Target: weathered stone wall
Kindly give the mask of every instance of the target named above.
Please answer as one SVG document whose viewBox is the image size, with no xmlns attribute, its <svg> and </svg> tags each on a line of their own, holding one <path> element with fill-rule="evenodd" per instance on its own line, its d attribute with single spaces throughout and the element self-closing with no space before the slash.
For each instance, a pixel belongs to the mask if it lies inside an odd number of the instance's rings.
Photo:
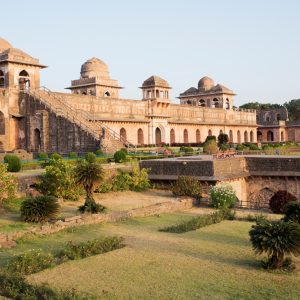
<svg viewBox="0 0 300 300">
<path fill-rule="evenodd" d="M 191 198 L 179 198 L 172 201 L 160 203 L 145 207 L 133 209 L 128 211 L 115 212 L 104 214 L 85 214 L 54 221 L 52 224 L 46 224 L 39 227 L 34 227 L 26 231 L 22 231 L 10 234 L 0 233 L 0 248 L 11 247 L 15 245 L 15 240 L 27 234 L 45 235 L 57 232 L 62 230 L 66 228 L 75 227 L 83 225 L 95 224 L 105 222 L 114 222 L 136 217 L 145 217 L 149 216 L 158 215 L 162 213 L 167 213 L 191 208 L 194 204 L 195 200 Z"/>
</svg>

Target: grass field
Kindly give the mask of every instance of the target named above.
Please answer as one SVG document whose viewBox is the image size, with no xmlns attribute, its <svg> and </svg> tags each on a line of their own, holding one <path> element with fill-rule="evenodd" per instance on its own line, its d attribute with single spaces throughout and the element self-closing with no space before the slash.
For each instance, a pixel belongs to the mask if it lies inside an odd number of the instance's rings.
<svg viewBox="0 0 300 300">
<path fill-rule="evenodd" d="M 11 256 L 33 248 L 40 248 L 50 251 L 57 251 L 67 240 L 82 241 L 105 235 L 120 235 L 125 237 L 126 247 L 112 252 L 88 258 L 78 261 L 70 261 L 54 268 L 46 270 L 28 277 L 31 282 L 36 283 L 46 282 L 52 287 L 65 289 L 70 288 L 91 293 L 101 299 L 299 299 L 300 291 L 300 272 L 291 273 L 277 272 L 268 272 L 260 268 L 259 258 L 255 257 L 249 242 L 248 232 L 251 226 L 250 222 L 234 221 L 227 221 L 184 234 L 175 234 L 158 232 L 158 228 L 176 223 L 180 220 L 187 219 L 192 216 L 188 213 L 169 214 L 158 217 L 139 218 L 117 223 L 87 226 L 80 227 L 41 238 L 33 238 L 21 241 L 16 248 L 0 252 L 0 264 L 4 265 Z M 300 269 L 300 260 L 296 259 L 297 265 Z"/>
</svg>

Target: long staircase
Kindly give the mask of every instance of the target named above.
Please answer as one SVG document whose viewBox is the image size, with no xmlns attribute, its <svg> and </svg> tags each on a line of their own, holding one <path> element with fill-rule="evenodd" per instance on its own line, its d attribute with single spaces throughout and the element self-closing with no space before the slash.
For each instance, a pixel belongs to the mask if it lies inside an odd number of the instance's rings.
<svg viewBox="0 0 300 300">
<path fill-rule="evenodd" d="M 116 132 L 101 122 L 95 121 L 90 113 L 86 111 L 79 110 L 68 104 L 68 103 L 63 97 L 56 94 L 51 91 L 45 87 L 40 87 L 42 88 L 23 91 L 26 94 L 32 97 L 43 104 L 58 116 L 64 117 L 69 121 L 76 124 L 83 130 L 93 136 L 95 140 L 100 141 L 101 149 L 106 153 L 112 153 L 122 148 L 126 147 L 130 151 L 135 151 L 137 147 L 125 139 Z"/>
</svg>

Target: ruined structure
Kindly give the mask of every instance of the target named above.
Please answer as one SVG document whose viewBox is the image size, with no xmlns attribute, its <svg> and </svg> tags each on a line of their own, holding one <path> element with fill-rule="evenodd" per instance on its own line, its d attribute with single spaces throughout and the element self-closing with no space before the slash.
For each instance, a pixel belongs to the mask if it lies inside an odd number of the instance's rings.
<svg viewBox="0 0 300 300">
<path fill-rule="evenodd" d="M 6 41 L 0 38 L 0 151 L 12 151 L 16 149 L 24 149 L 30 152 L 61 152 L 66 153 L 71 151 L 82 152 L 94 150 L 100 147 L 107 152 L 112 152 L 123 147 L 133 147 L 137 145 L 184 144 L 203 142 L 208 135 L 228 134 L 230 142 L 238 143 L 247 142 L 256 142 L 256 115 L 254 110 L 238 110 L 233 107 L 233 92 L 220 84 L 215 85 L 212 79 L 205 77 L 199 80 L 198 89 L 194 88 L 190 89 L 179 96 L 181 104 L 173 104 L 170 95 L 171 88 L 168 82 L 158 76 L 152 76 L 145 80 L 141 86 L 142 96 L 140 100 L 122 99 L 119 93 L 122 88 L 116 80 L 111 79 L 108 67 L 104 62 L 96 58 L 89 59 L 82 65 L 79 79 L 71 81 L 71 85 L 67 87 L 72 93 L 56 93 L 40 87 L 40 70 L 47 67 L 39 63 L 38 59 L 34 58 L 22 51 L 14 48 Z"/>
<path fill-rule="evenodd" d="M 240 206 L 252 208 L 269 208 L 269 201 L 273 194 L 280 190 L 286 190 L 298 198 L 300 198 L 300 157 L 284 156 L 238 156 L 234 158 L 224 159 L 214 159 L 210 156 L 206 156 L 174 158 L 144 161 L 140 162 L 141 167 L 150 169 L 149 177 L 152 181 L 165 182 L 169 183 L 176 180 L 181 175 L 192 176 L 199 180 L 205 193 L 210 186 L 226 183 L 230 184 L 234 189 L 238 198 Z"/>
<path fill-rule="evenodd" d="M 300 121 L 290 121 L 289 118 L 287 109 L 284 107 L 278 109 L 264 110 L 257 110 L 257 122 L 258 126 L 257 133 L 257 142 L 300 142 Z"/>
</svg>

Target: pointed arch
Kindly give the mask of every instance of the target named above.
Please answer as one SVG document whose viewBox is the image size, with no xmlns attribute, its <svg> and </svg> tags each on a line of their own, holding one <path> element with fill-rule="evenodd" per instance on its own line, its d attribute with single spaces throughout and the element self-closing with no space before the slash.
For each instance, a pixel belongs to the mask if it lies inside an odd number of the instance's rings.
<svg viewBox="0 0 300 300">
<path fill-rule="evenodd" d="M 5 119 L 4 115 L 2 111 L 0 111 L 0 135 L 5 135 Z"/>
<path fill-rule="evenodd" d="M 200 143 L 201 142 L 201 138 L 200 131 L 198 128 L 196 131 L 196 143 Z"/>
<path fill-rule="evenodd" d="M 247 143 L 248 141 L 248 133 L 246 130 L 244 133 L 244 142 Z"/>
<path fill-rule="evenodd" d="M 188 130 L 186 129 L 184 129 L 183 135 L 184 139 L 184 143 L 186 144 L 190 141 L 187 140 L 189 139 L 188 136 Z"/>
<path fill-rule="evenodd" d="M 254 141 L 254 134 L 252 130 L 250 132 L 250 142 L 253 143 Z"/>
<path fill-rule="evenodd" d="M 120 139 L 123 140 L 127 140 L 127 136 L 126 129 L 122 127 L 120 130 Z"/>
<path fill-rule="evenodd" d="M 162 135 L 161 130 L 158 126 L 155 131 L 155 143 L 156 145 L 160 145 L 162 142 Z"/>
<path fill-rule="evenodd" d="M 138 145 L 143 145 L 144 143 L 144 134 L 142 129 L 140 127 L 137 132 Z"/>
<path fill-rule="evenodd" d="M 175 130 L 172 128 L 170 131 L 170 142 L 171 146 L 173 144 L 175 144 Z"/>
<path fill-rule="evenodd" d="M 229 142 L 232 143 L 233 143 L 233 132 L 231 129 L 229 132 Z"/>
<path fill-rule="evenodd" d="M 241 134 L 239 129 L 237 132 L 237 141 L 240 145 L 241 141 Z"/>
</svg>

